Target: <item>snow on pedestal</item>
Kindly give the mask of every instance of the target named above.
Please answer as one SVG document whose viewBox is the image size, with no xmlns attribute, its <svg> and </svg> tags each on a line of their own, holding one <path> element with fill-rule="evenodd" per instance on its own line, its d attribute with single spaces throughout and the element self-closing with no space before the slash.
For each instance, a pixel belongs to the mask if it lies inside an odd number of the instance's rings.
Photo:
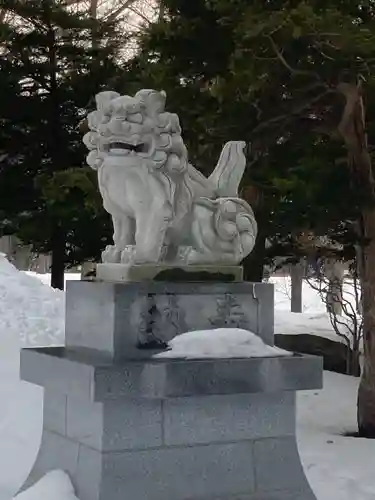
<svg viewBox="0 0 375 500">
<path fill-rule="evenodd" d="M 254 333 L 246 330 L 235 328 L 220 328 L 211 330 L 201 330 L 185 333 L 176 337 L 169 342 L 169 350 L 158 354 L 153 357 L 158 358 L 180 358 L 184 359 L 215 358 L 241 358 L 264 357 L 291 356 L 292 353 L 264 343 L 262 339 Z"/>
</svg>

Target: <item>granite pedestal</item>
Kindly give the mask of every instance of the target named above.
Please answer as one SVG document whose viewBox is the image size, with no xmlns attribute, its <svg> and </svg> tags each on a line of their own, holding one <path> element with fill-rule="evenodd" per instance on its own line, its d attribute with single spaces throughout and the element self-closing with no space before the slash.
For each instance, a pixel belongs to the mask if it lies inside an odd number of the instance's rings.
<svg viewBox="0 0 375 500">
<path fill-rule="evenodd" d="M 297 390 L 319 388 L 322 383 L 322 363 L 320 358 L 298 355 L 267 358 L 184 360 L 151 358 L 154 351 L 139 349 L 149 332 L 161 335 L 161 324 L 174 324 L 174 335 L 186 329 L 228 326 L 227 321 L 247 321 L 247 325 L 272 345 L 273 313 L 272 286 L 246 283 L 218 284 L 118 284 L 71 282 L 67 291 L 66 330 L 66 347 L 22 350 L 21 355 L 21 378 L 45 388 L 43 435 L 38 457 L 25 487 L 29 486 L 50 470 L 58 468 L 69 472 L 79 500 L 315 500 L 314 496 L 306 480 L 297 450 L 295 434 L 295 394 Z M 150 325 L 137 329 L 141 319 Z"/>
<path fill-rule="evenodd" d="M 66 347 L 94 349 L 106 354 L 112 359 L 128 358 L 130 354 L 138 355 L 137 345 L 154 340 L 169 341 L 177 335 L 188 331 L 227 327 L 248 329 L 256 333 L 268 344 L 273 344 L 274 312 L 273 285 L 269 284 L 239 282 L 235 283 L 171 283 L 165 282 L 125 283 L 88 282 L 71 281 L 67 283 L 66 302 Z"/>
</svg>

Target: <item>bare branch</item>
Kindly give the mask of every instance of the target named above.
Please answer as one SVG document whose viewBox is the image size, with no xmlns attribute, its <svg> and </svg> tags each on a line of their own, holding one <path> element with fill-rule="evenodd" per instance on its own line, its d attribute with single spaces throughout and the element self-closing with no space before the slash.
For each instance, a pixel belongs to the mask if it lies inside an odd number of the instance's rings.
<svg viewBox="0 0 375 500">
<path fill-rule="evenodd" d="M 363 335 L 363 318 L 357 314 L 358 300 L 360 300 L 360 295 L 358 292 L 358 278 L 353 276 L 353 287 L 357 294 L 351 294 L 355 299 L 355 304 L 348 298 L 345 290 L 339 293 L 335 292 L 336 287 L 338 291 L 338 283 L 334 286 L 328 278 L 324 276 L 322 272 L 318 271 L 316 279 L 306 279 L 312 289 L 316 290 L 320 296 L 321 300 L 327 305 L 329 300 L 337 301 L 341 306 L 342 311 L 347 321 L 332 310 L 328 310 L 329 318 L 332 327 L 339 338 L 343 339 L 348 348 L 350 348 L 354 356 L 358 355 L 361 339 Z M 349 374 L 351 354 L 348 352 L 347 368 Z"/>
<path fill-rule="evenodd" d="M 63 1 L 62 5 L 69 6 L 76 5 L 82 3 L 82 0 L 64 0 L 64 3 Z"/>
<path fill-rule="evenodd" d="M 127 9 L 133 12 L 140 17 L 149 24 L 151 24 L 151 23 L 150 19 L 137 9 L 134 7 L 131 6 Z"/>
<path fill-rule="evenodd" d="M 320 101 L 324 97 L 331 93 L 337 92 L 334 90 L 329 88 L 323 83 L 321 84 L 325 87 L 325 91 L 305 102 L 291 109 L 289 113 L 285 113 L 269 119 L 261 123 L 253 129 L 253 133 L 258 133 L 264 130 L 271 125 L 280 122 L 284 121 L 284 125 L 290 120 L 292 116 L 298 115 L 304 111 L 308 109 L 314 104 Z"/>
<path fill-rule="evenodd" d="M 325 59 L 329 61 L 335 61 L 335 58 L 332 57 L 327 54 L 321 49 L 317 49 L 320 55 Z"/>
<path fill-rule="evenodd" d="M 122 14 L 126 9 L 132 6 L 132 4 L 134 4 L 136 0 L 125 0 L 123 4 L 122 4 L 114 11 L 109 14 L 106 19 L 107 21 L 111 22 L 118 18 L 118 16 Z"/>
<path fill-rule="evenodd" d="M 270 41 L 272 47 L 278 58 L 281 62 L 291 73 L 296 75 L 298 74 L 300 75 L 311 76 L 318 80 L 320 80 L 320 76 L 316 72 L 304 70 L 300 70 L 292 67 L 286 60 L 283 55 L 280 49 L 279 49 L 271 36 L 267 36 L 266 38 Z"/>
</svg>

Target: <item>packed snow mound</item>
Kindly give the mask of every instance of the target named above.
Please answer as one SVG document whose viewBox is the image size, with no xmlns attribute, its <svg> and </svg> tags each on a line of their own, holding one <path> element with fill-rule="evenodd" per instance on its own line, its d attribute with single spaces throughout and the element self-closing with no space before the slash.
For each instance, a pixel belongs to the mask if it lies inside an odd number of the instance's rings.
<svg viewBox="0 0 375 500">
<path fill-rule="evenodd" d="M 56 470 L 48 473 L 38 482 L 35 485 L 16 496 L 13 500 L 78 500 L 74 493 L 74 490 L 71 482 L 68 476 L 64 471 Z"/>
<path fill-rule="evenodd" d="M 62 344 L 64 340 L 64 293 L 45 285 L 38 279 L 30 276 L 23 272 L 17 270 L 6 258 L 4 254 L 0 254 L 0 341 L 3 345 L 7 337 L 19 338 L 21 347 L 52 345 Z"/>
<path fill-rule="evenodd" d="M 236 358 L 259 357 L 291 356 L 291 353 L 275 347 L 265 344 L 261 338 L 252 332 L 241 329 L 233 328 L 223 328 L 219 329 L 194 331 L 179 335 L 169 342 L 169 350 L 155 355 L 158 358 L 182 358 L 186 359 L 219 358 Z"/>
<path fill-rule="evenodd" d="M 318 313 L 294 313 L 281 310 L 275 310 L 275 322 L 274 324 L 275 334 L 286 334 L 290 335 L 311 334 L 339 342 L 345 343 L 345 340 L 335 332 L 330 321 L 329 314 L 324 312 Z M 341 324 L 339 329 L 342 334 L 352 340 L 351 326 L 348 318 L 342 317 L 338 317 L 338 320 Z"/>
<path fill-rule="evenodd" d="M 316 496 L 317 500 L 375 500 L 375 493 L 374 469 L 375 465 L 375 441 L 370 439 L 361 439 L 344 436 L 344 433 L 357 431 L 357 396 L 359 379 L 330 372 L 324 372 L 324 390 L 308 391 L 302 391 L 297 394 L 298 409 L 297 414 L 297 429 L 298 445 L 305 471 Z"/>
</svg>

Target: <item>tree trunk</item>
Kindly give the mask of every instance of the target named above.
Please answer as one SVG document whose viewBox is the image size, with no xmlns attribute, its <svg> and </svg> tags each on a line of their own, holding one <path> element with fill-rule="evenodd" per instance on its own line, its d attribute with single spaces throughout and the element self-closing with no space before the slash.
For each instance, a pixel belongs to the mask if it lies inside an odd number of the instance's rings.
<svg viewBox="0 0 375 500">
<path fill-rule="evenodd" d="M 59 289 L 64 291 L 64 286 L 65 282 L 64 278 L 65 270 L 65 240 L 63 232 L 60 228 L 56 228 L 52 240 L 52 251 L 51 256 L 52 260 L 51 267 L 51 287 Z"/>
<path fill-rule="evenodd" d="M 263 278 L 264 269 L 265 251 L 265 243 L 266 239 L 265 235 L 258 232 L 258 234 L 255 246 L 252 252 L 249 256 L 245 258 L 243 262 L 244 272 L 244 277 L 245 281 L 258 282 L 262 282 Z"/>
<path fill-rule="evenodd" d="M 358 425 L 360 435 L 369 438 L 375 438 L 375 208 L 365 213 L 363 219 L 366 237 L 371 238 L 370 242 L 363 250 L 364 257 L 363 262 L 363 330 L 364 356 L 363 371 L 359 387 L 358 396 Z"/>
<path fill-rule="evenodd" d="M 348 162 L 351 172 L 354 186 L 367 198 L 368 205 L 362 210 L 362 214 L 357 224 L 359 235 L 366 238 L 369 243 L 362 248 L 361 257 L 359 264 L 363 289 L 363 327 L 364 357 L 363 370 L 358 393 L 358 427 L 360 436 L 375 438 L 375 210 L 374 206 L 375 202 L 374 179 L 372 171 L 372 162 L 368 149 L 367 136 L 365 130 L 365 116 L 361 81 L 357 85 L 345 83 L 339 85 L 337 90 L 345 96 L 346 104 L 338 129 L 344 140 L 348 151 Z"/>
<path fill-rule="evenodd" d="M 342 263 L 334 260 L 329 260 L 326 264 L 326 277 L 328 278 L 329 282 L 328 290 L 326 300 L 326 304 L 327 312 L 336 315 L 342 315 L 343 285 L 343 281 L 344 271 Z"/>
<path fill-rule="evenodd" d="M 291 312 L 296 313 L 302 313 L 302 292 L 304 269 L 303 265 L 301 262 L 291 266 L 290 272 L 291 280 Z"/>
<path fill-rule="evenodd" d="M 360 351 L 358 347 L 359 346 L 352 348 L 351 352 L 349 364 L 349 370 L 348 374 L 355 377 L 359 377 L 361 376 L 360 355 Z"/>
<path fill-rule="evenodd" d="M 51 153 L 51 172 L 65 169 L 67 166 L 65 161 L 66 155 L 64 148 L 64 142 L 61 138 L 61 132 L 62 128 L 60 112 L 60 95 L 58 81 L 58 44 L 56 40 L 56 34 L 51 21 L 52 16 L 51 3 L 47 1 L 42 3 L 45 10 L 44 14 L 49 21 L 47 34 L 48 36 L 48 51 L 49 67 L 48 71 L 50 80 L 49 98 L 50 116 L 50 126 L 51 130 L 48 137 L 49 143 L 49 150 Z M 52 225 L 51 244 L 51 287 L 64 290 L 65 252 L 65 237 L 60 225 L 56 223 Z"/>
<path fill-rule="evenodd" d="M 91 0 L 90 7 L 90 15 L 93 21 L 97 21 L 98 15 L 98 0 Z M 99 44 L 98 37 L 97 26 L 94 22 L 91 33 L 92 39 L 91 41 L 93 49 L 97 49 Z M 94 68 L 97 62 L 98 62 L 96 58 L 94 56 L 93 61 L 93 66 Z"/>
<path fill-rule="evenodd" d="M 267 225 L 269 219 L 268 214 L 263 208 L 264 207 L 263 194 L 260 189 L 252 185 L 247 185 L 242 188 L 241 197 L 247 201 L 251 206 L 253 208 L 258 227 L 258 232 L 256 242 L 253 250 L 250 255 L 245 258 L 243 262 L 244 272 L 244 277 L 245 281 L 258 282 L 262 282 L 263 278 L 266 253 Z"/>
<path fill-rule="evenodd" d="M 33 256 L 32 249 L 31 245 L 24 245 L 20 244 L 22 245 L 18 245 L 15 251 L 13 259 L 13 263 L 17 269 L 22 271 L 26 271 L 30 270 Z"/>
<path fill-rule="evenodd" d="M 165 9 L 164 0 L 159 0 L 159 9 L 158 20 L 159 22 L 163 20 L 165 13 Z"/>
</svg>

